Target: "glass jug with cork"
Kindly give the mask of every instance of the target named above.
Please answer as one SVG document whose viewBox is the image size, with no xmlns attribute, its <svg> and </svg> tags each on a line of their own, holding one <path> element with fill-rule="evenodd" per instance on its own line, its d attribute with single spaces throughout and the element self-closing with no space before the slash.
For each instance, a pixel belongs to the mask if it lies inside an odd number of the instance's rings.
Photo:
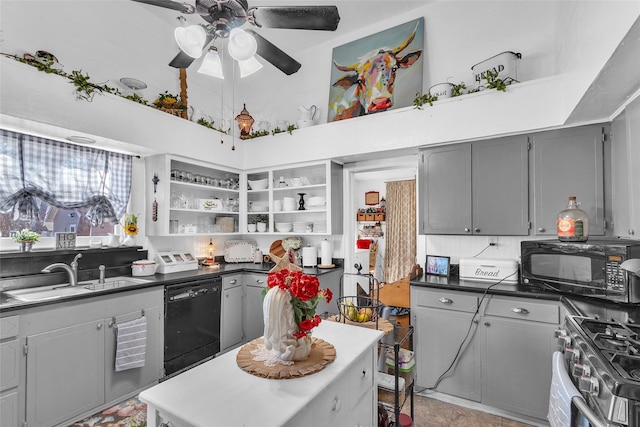
<svg viewBox="0 0 640 427">
<path fill-rule="evenodd" d="M 589 219 L 587 213 L 579 208 L 579 202 L 577 202 L 576 196 L 570 196 L 568 199 L 568 206 L 558 214 L 557 223 L 557 236 L 560 241 L 576 242 L 577 241 L 587 241 L 589 232 Z"/>
</svg>

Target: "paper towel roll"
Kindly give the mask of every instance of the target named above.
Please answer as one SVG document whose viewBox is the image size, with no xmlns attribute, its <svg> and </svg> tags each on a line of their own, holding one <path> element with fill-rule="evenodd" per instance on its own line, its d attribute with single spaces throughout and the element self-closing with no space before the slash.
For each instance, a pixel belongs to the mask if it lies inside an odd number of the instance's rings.
<svg viewBox="0 0 640 427">
<path fill-rule="evenodd" d="M 330 242 L 326 239 L 321 242 L 321 264 L 326 266 L 327 265 L 331 265 L 332 263 L 332 255 L 333 255 L 332 251 L 331 242 Z"/>
</svg>

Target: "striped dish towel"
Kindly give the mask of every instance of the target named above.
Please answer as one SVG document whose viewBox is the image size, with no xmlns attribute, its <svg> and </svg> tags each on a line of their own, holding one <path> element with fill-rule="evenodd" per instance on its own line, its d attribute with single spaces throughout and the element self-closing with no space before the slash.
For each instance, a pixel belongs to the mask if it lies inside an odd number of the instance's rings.
<svg viewBox="0 0 640 427">
<path fill-rule="evenodd" d="M 116 353 L 115 362 L 115 371 L 117 372 L 129 369 L 143 367 L 145 364 L 146 346 L 147 324 L 146 317 L 142 316 L 141 318 L 117 325 Z"/>
</svg>

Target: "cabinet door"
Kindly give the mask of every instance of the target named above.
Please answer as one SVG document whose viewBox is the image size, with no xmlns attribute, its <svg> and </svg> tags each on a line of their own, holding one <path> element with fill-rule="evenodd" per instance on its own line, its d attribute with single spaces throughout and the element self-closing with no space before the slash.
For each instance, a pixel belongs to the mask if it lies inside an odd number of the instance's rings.
<svg viewBox="0 0 640 427">
<path fill-rule="evenodd" d="M 263 335 L 264 331 L 264 322 L 262 304 L 262 292 L 266 284 L 267 274 L 247 274 L 244 279 L 245 289 L 245 296 L 244 329 L 245 341 L 250 341 Z"/>
<path fill-rule="evenodd" d="M 18 394 L 17 392 L 18 391 L 6 394 L 0 397 L 0 425 L 3 427 L 18 427 L 19 423 L 18 418 Z"/>
<path fill-rule="evenodd" d="M 603 126 L 587 126 L 578 128 L 546 132 L 534 135 L 533 146 L 533 154 L 534 162 L 533 169 L 534 183 L 533 187 L 535 228 L 536 235 L 557 235 L 556 223 L 558 213 L 566 208 L 569 196 L 576 196 L 582 210 L 586 211 L 589 217 L 589 235 L 604 235 L 604 200 L 603 187 L 604 183 L 603 144 Z"/>
<path fill-rule="evenodd" d="M 612 123 L 611 149 L 612 153 L 612 193 L 613 215 L 613 231 L 616 236 L 634 238 L 640 233 L 640 186 L 637 175 L 637 159 L 640 159 L 640 144 L 636 143 L 640 133 L 640 100 L 636 99 Z"/>
<path fill-rule="evenodd" d="M 334 314 L 338 313 L 337 304 L 337 300 L 340 294 L 340 280 L 343 270 L 341 269 L 335 269 L 330 272 L 318 276 L 321 289 L 330 289 L 333 294 L 332 300 L 328 303 L 324 300 L 319 301 L 316 312 L 320 315 L 326 312 L 329 314 Z"/>
<path fill-rule="evenodd" d="M 412 307 L 415 325 L 415 337 L 416 371 L 417 375 L 416 382 L 418 388 L 427 387 L 433 387 L 442 374 L 447 370 L 455 358 L 459 348 L 471 325 L 471 331 L 465 345 L 461 348 L 458 361 L 441 381 L 437 387 L 437 391 L 480 402 L 480 375 L 479 348 L 474 337 L 476 325 L 472 324 L 473 313 L 462 312 L 450 310 L 426 308 L 421 307 L 416 309 Z"/>
<path fill-rule="evenodd" d="M 529 230 L 528 185 L 528 142 L 526 136 L 516 136 L 481 142 L 472 144 L 472 190 L 473 204 L 472 208 L 473 224 L 473 234 L 490 235 L 528 235 Z"/>
<path fill-rule="evenodd" d="M 104 383 L 104 365 L 105 361 L 104 332 L 104 320 L 100 319 L 27 337 L 28 353 L 27 351 L 26 424 L 31 427 L 40 426 L 51 426 L 99 406 L 105 402 Z"/>
<path fill-rule="evenodd" d="M 420 227 L 421 234 L 471 234 L 472 221 L 471 212 L 471 144 L 458 144 L 449 146 L 425 150 L 422 157 L 420 179 L 422 201 L 420 205 L 422 209 Z"/>
<path fill-rule="evenodd" d="M 494 407 L 538 418 L 545 419 L 547 414 L 552 370 L 551 362 L 556 343 L 554 336 L 555 324 L 543 323 L 488 316 L 482 319 L 483 354 L 482 403 Z"/>
<path fill-rule="evenodd" d="M 104 319 L 107 326 L 105 337 L 106 360 L 105 373 L 106 402 L 110 402 L 156 381 L 161 377 L 163 346 L 163 307 L 156 306 L 151 308 L 145 308 L 145 315 L 147 322 L 147 335 L 145 361 L 145 365 L 141 367 L 115 372 L 115 361 L 117 330 L 116 325 L 137 319 L 141 316 L 141 309 L 116 316 L 112 319 Z"/>
<path fill-rule="evenodd" d="M 243 289 L 240 284 L 232 288 L 227 289 L 223 291 L 222 299 L 221 342 L 221 351 L 223 352 L 241 343 L 243 336 L 243 302 L 242 298 L 243 294 Z"/>
</svg>

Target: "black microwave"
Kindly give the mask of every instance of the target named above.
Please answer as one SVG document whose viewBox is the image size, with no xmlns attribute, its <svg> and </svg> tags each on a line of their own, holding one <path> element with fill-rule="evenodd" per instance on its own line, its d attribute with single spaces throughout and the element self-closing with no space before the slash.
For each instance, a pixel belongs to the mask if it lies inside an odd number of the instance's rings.
<svg viewBox="0 0 640 427">
<path fill-rule="evenodd" d="M 636 289 L 631 289 L 632 282 L 636 280 L 629 279 L 629 275 L 620 267 L 621 263 L 629 259 L 640 258 L 640 240 L 633 240 L 601 237 L 603 238 L 590 238 L 585 242 L 562 242 L 558 240 L 521 241 L 521 274 L 523 283 L 558 292 L 606 299 L 619 302 L 632 303 L 640 302 L 640 298 Z M 633 283 L 635 288 L 637 283 Z"/>
</svg>

